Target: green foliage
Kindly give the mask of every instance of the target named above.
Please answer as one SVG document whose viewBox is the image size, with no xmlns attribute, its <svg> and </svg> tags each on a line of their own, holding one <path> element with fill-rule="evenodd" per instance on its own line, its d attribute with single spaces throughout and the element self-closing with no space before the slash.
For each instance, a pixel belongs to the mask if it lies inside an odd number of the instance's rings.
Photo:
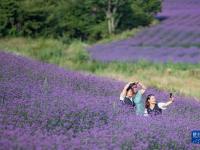
<svg viewBox="0 0 200 150">
<path fill-rule="evenodd" d="M 89 61 L 89 55 L 85 49 L 84 51 L 84 47 L 83 43 L 82 43 L 79 41 L 76 41 L 72 42 L 65 53 L 67 55 L 67 59 L 71 61 L 71 62 L 78 63 L 82 64 L 83 63 L 87 63 L 85 62 Z"/>
<path fill-rule="evenodd" d="M 18 25 L 17 23 L 19 19 L 20 21 L 19 14 L 21 11 L 21 10 L 17 2 L 14 1 L 16 0 L 12 0 L 6 1 L 8 0 L 1 0 L 0 5 L 0 36 L 7 35 L 16 35 L 16 33 L 19 28 L 18 29 Z"/>
<path fill-rule="evenodd" d="M 58 38 L 62 37 L 63 41 L 67 42 L 73 39 L 86 40 L 95 41 L 103 38 L 108 37 L 111 27 L 114 33 L 119 32 L 139 26 L 143 25 L 147 25 L 151 23 L 153 15 L 160 10 L 160 0 L 150 0 L 146 1 L 136 0 L 117 0 L 100 0 L 61 0 L 57 1 L 49 0 L 17 0 L 19 1 L 11 0 L 1 0 L 0 5 L 0 36 L 25 36 L 36 37 L 40 36 Z"/>
</svg>

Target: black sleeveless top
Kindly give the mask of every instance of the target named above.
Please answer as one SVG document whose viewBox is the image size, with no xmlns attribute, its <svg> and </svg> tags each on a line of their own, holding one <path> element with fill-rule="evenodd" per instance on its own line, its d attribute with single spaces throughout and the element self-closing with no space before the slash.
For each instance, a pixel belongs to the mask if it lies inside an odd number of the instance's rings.
<svg viewBox="0 0 200 150">
<path fill-rule="evenodd" d="M 131 101 L 129 98 L 125 97 L 123 101 L 124 104 L 131 105 L 134 107 L 135 105 L 134 101 Z"/>
<path fill-rule="evenodd" d="M 158 107 L 158 104 L 155 104 L 155 107 L 153 109 L 147 108 L 147 113 L 151 115 L 157 115 L 162 114 L 162 109 Z"/>
</svg>

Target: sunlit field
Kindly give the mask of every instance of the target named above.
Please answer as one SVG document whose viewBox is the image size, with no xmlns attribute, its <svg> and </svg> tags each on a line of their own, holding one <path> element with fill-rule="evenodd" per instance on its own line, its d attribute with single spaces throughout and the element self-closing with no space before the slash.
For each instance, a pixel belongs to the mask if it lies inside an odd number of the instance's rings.
<svg viewBox="0 0 200 150">
<path fill-rule="evenodd" d="M 44 1 L 34 1 L 22 0 L 18 2 L 3 0 L 0 4 L 0 150 L 200 150 L 200 44 L 200 0 L 165 0 L 135 1 L 112 0 L 100 1 L 80 0 Z M 166 106 L 166 110 L 159 107 L 157 102 L 155 106 L 162 111 L 160 115 L 144 115 L 143 110 L 141 115 L 136 115 L 138 105 L 126 105 L 120 99 L 122 90 L 127 83 L 140 81 L 140 88 L 146 90 L 142 96 L 142 105 L 147 108 L 145 101 L 149 94 L 153 94 L 158 102 L 171 102 L 170 106 Z M 125 89 L 125 97 L 129 91 Z M 174 96 L 170 99 L 170 92 Z M 173 102 L 168 100 L 175 98 Z"/>
</svg>

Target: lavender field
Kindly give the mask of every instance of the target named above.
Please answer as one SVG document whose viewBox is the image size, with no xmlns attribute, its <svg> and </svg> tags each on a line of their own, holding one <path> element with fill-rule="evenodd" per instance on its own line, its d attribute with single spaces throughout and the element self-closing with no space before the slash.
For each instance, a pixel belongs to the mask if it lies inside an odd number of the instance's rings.
<svg viewBox="0 0 200 150">
<path fill-rule="evenodd" d="M 111 61 L 135 61 L 143 59 L 156 62 L 167 62 L 169 61 L 177 63 L 180 62 L 185 63 L 200 63 L 200 0 L 164 0 L 162 6 L 163 4 L 163 9 L 161 13 L 157 14 L 157 18 L 161 20 L 160 24 L 144 29 L 135 36 L 128 39 L 110 43 L 106 44 L 98 44 L 88 48 L 88 52 L 89 51 L 93 59 L 106 62 Z"/>
<path fill-rule="evenodd" d="M 191 131 L 200 128 L 200 103 L 190 98 L 185 98 L 177 95 L 175 99 L 175 103 L 161 115 L 157 117 L 150 117 L 136 116 L 133 109 L 121 104 L 119 100 L 119 94 L 125 83 L 114 80 L 87 75 L 59 68 L 55 65 L 45 64 L 29 59 L 3 52 L 0 55 L 0 147 L 1 150 L 12 150 L 16 149 L 25 150 L 25 149 L 36 150 L 46 149 L 51 150 L 59 150 L 66 149 L 71 150 L 106 149 L 110 150 L 117 149 L 154 150 L 152 149 L 200 150 L 200 145 L 191 143 Z M 168 93 L 151 88 L 148 88 L 146 94 L 154 93 L 159 101 L 166 101 Z"/>
</svg>

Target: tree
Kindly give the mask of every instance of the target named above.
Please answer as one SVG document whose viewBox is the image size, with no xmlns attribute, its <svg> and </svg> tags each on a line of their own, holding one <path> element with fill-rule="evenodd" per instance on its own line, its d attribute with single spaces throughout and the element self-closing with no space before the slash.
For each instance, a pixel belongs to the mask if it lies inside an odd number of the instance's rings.
<svg viewBox="0 0 200 150">
<path fill-rule="evenodd" d="M 151 23 L 153 17 L 161 8 L 161 0 L 57 0 L 59 1 L 51 0 L 18 0 L 17 2 L 14 0 L 1 0 L 0 7 L 0 36 L 4 36 L 8 35 L 15 36 L 28 36 L 35 37 L 39 36 L 52 37 L 56 38 L 63 37 L 69 39 L 94 40 L 92 41 L 98 40 L 112 34 L 128 29 L 139 26 L 145 26 Z"/>
<path fill-rule="evenodd" d="M 125 4 L 125 1 L 121 0 L 111 1 L 113 0 L 108 0 L 107 3 L 107 9 L 105 10 L 106 16 L 106 18 L 108 22 L 108 28 L 109 34 L 110 34 L 114 33 L 119 22 L 121 15 L 122 17 L 121 13 L 118 13 L 118 9 L 124 4 Z"/>
<path fill-rule="evenodd" d="M 161 0 L 100 0 L 102 1 L 96 0 L 92 0 L 91 5 L 95 6 L 95 10 L 101 13 L 103 13 L 105 18 L 107 22 L 108 33 L 111 34 L 115 33 L 117 29 L 121 26 L 123 30 L 124 29 L 130 28 L 141 24 L 145 24 L 143 23 L 146 19 L 146 21 L 145 25 L 149 23 L 151 20 L 154 14 L 155 14 L 161 10 Z M 141 20 L 145 20 L 142 23 Z"/>
<path fill-rule="evenodd" d="M 16 35 L 17 31 L 19 31 L 20 25 L 18 23 L 19 17 L 20 19 L 19 15 L 21 11 L 18 4 L 15 0 L 8 0 L 10 1 L 5 0 L 1 0 L 0 7 L 0 36 L 2 36 L 10 34 L 12 35 Z"/>
</svg>

